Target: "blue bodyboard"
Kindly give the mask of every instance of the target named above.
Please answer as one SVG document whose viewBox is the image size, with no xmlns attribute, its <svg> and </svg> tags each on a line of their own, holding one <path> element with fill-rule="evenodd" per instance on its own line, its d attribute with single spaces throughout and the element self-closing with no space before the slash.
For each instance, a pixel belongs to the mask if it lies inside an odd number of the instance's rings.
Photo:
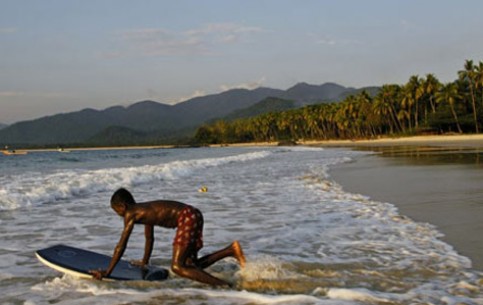
<svg viewBox="0 0 483 305">
<path fill-rule="evenodd" d="M 78 277 L 83 278 L 92 278 L 91 273 L 90 275 L 88 270 L 107 269 L 112 257 L 90 251 L 64 245 L 56 245 L 36 251 L 37 258 L 44 264 L 58 271 Z M 165 280 L 169 275 L 169 271 L 163 268 L 148 266 L 144 268 L 130 264 L 128 261 L 120 260 L 110 275 L 105 279 L 114 280 L 119 280 L 123 281 L 136 280 L 158 281 Z"/>
</svg>

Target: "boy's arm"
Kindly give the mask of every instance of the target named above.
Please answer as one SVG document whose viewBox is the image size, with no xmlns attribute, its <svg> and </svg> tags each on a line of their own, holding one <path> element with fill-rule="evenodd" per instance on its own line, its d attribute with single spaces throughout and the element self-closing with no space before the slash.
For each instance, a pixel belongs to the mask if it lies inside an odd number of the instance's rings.
<svg viewBox="0 0 483 305">
<path fill-rule="evenodd" d="M 117 245 L 114 250 L 113 256 L 109 265 L 106 270 L 93 270 L 89 272 L 97 279 L 100 280 L 104 277 L 109 276 L 123 255 L 127 245 L 129 238 L 134 226 L 134 218 L 125 221 L 124 229 L 122 233 L 121 237 Z"/>
<path fill-rule="evenodd" d="M 145 225 L 145 247 L 144 256 L 142 260 L 142 264 L 143 266 L 148 264 L 152 253 L 154 241 L 154 226 L 152 225 Z"/>
</svg>

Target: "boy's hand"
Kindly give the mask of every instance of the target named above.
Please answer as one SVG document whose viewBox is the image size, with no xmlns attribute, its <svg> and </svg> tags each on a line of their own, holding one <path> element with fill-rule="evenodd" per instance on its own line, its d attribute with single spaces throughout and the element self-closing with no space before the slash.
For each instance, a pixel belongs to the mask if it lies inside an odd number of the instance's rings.
<svg viewBox="0 0 483 305">
<path fill-rule="evenodd" d="M 144 264 L 142 260 L 133 260 L 129 262 L 131 265 L 136 266 L 141 268 L 145 268 L 146 264 Z"/>
<path fill-rule="evenodd" d="M 102 280 L 107 274 L 106 270 L 102 270 L 98 269 L 100 270 L 90 270 L 89 273 L 93 275 L 93 278 L 98 280 Z"/>
</svg>

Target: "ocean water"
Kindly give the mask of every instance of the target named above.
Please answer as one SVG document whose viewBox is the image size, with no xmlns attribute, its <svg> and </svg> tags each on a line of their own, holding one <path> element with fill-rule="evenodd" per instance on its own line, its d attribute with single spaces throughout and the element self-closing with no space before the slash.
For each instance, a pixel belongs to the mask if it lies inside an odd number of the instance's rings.
<svg viewBox="0 0 483 305">
<path fill-rule="evenodd" d="M 67 153 L 39 152 L 21 156 L 0 156 L 0 304 L 316 304 L 483 304 L 483 274 L 471 269 L 471 261 L 455 252 L 452 246 L 441 241 L 441 233 L 429 224 L 415 222 L 399 213 L 393 204 L 374 201 L 364 195 L 348 193 L 330 178 L 330 166 L 344 162 L 350 162 L 364 153 L 339 149 L 258 147 L 254 148 L 221 148 L 79 151 Z M 34 254 L 37 249 L 61 243 L 111 254 L 122 232 L 122 221 L 109 207 L 110 195 L 120 186 L 131 190 L 136 200 L 173 199 L 194 205 L 203 212 L 205 220 L 204 244 L 201 255 L 222 248 L 234 240 L 240 241 L 247 257 L 247 267 L 241 270 L 234 259 L 227 259 L 212 266 L 208 271 L 235 284 L 233 289 L 214 288 L 174 276 L 163 282 L 105 282 L 78 279 L 60 274 L 37 261 Z M 168 267 L 170 263 L 174 230 L 156 228 L 152 264 Z M 138 259 L 142 258 L 144 241 L 143 227 L 134 230 L 123 258 Z M 208 186 L 208 193 L 197 192 L 200 186 Z"/>
</svg>

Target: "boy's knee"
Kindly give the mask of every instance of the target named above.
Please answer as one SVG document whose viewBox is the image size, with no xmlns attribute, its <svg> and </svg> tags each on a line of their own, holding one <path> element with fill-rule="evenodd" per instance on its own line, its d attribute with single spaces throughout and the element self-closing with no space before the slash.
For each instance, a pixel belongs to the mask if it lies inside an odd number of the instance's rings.
<svg viewBox="0 0 483 305">
<path fill-rule="evenodd" d="M 172 262 L 171 266 L 171 270 L 176 274 L 180 276 L 184 276 L 186 273 L 186 268 L 183 266 L 178 262 Z"/>
</svg>

